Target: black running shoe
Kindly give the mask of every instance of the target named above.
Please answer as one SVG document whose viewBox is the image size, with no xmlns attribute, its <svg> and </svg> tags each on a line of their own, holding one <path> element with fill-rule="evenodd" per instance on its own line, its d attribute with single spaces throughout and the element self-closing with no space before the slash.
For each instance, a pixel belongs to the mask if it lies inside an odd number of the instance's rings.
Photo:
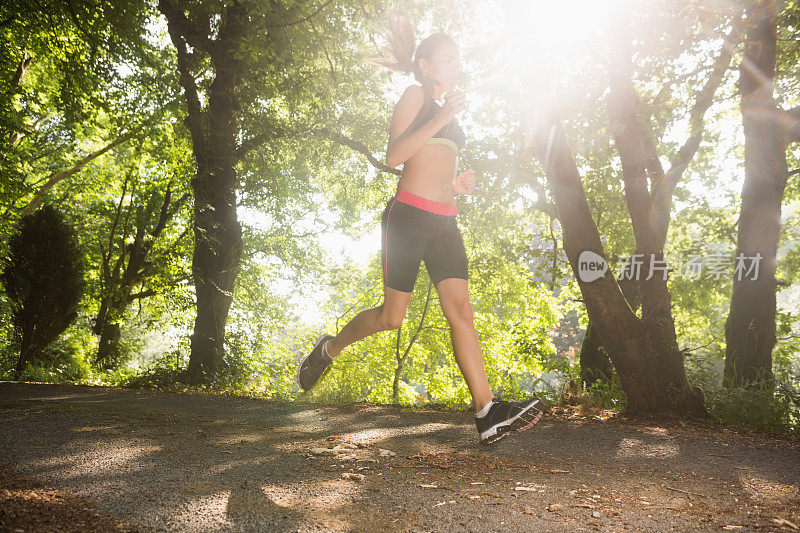
<svg viewBox="0 0 800 533">
<path fill-rule="evenodd" d="M 325 342 L 335 337 L 328 334 L 323 334 L 317 340 L 314 347 L 309 355 L 302 360 L 299 367 L 297 377 L 301 388 L 307 391 L 314 387 L 325 370 L 332 361 L 330 357 L 324 354 L 322 349 Z"/>
<path fill-rule="evenodd" d="M 534 394 L 530 399 L 520 402 L 510 402 L 494 397 L 493 403 L 485 417 L 475 418 L 481 444 L 489 444 L 498 440 L 511 431 L 523 431 L 539 421 L 545 410 L 544 403 Z"/>
</svg>

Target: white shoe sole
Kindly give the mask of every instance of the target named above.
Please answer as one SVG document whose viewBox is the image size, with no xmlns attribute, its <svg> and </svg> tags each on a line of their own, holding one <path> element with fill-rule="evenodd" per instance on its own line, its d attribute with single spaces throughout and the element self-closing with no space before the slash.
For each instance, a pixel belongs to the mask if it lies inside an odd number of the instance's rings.
<svg viewBox="0 0 800 533">
<path fill-rule="evenodd" d="M 543 416 L 543 411 L 537 407 L 543 402 L 537 400 L 527 408 L 508 420 L 500 422 L 480 433 L 480 441 L 487 443 L 493 442 L 504 436 L 510 431 L 522 431 L 534 425 Z M 537 411 L 536 415 L 531 419 L 523 419 L 522 422 L 526 421 L 529 423 L 512 427 L 516 421 L 523 417 L 531 412 L 531 410 Z"/>
</svg>

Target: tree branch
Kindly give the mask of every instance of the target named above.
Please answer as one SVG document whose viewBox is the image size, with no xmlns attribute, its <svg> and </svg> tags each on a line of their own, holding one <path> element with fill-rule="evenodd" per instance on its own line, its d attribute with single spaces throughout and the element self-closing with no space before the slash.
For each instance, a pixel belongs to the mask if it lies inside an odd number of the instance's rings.
<svg viewBox="0 0 800 533">
<path fill-rule="evenodd" d="M 309 15 L 298 20 L 286 23 L 275 24 L 273 25 L 268 25 L 267 28 L 272 29 L 279 28 L 283 28 L 299 24 L 308 21 L 317 14 L 323 10 L 326 6 L 330 4 L 333 0 L 327 0 L 317 9 Z"/>
<path fill-rule="evenodd" d="M 40 206 L 46 193 L 61 181 L 77 173 L 90 162 L 130 139 L 147 124 L 154 120 L 155 115 L 139 125 L 132 130 L 118 138 L 104 147 L 91 153 L 80 160 L 69 169 L 54 173 L 49 176 L 44 186 L 37 192 L 32 200 L 21 210 L 19 220 L 32 212 Z"/>
<path fill-rule="evenodd" d="M 200 104 L 196 82 L 191 73 L 191 61 L 186 47 L 186 43 L 184 39 L 171 23 L 168 23 L 168 30 L 172 41 L 176 49 L 177 57 L 177 65 L 179 73 L 179 82 L 184 90 L 185 99 L 187 104 L 187 116 L 185 121 L 193 140 L 195 146 L 202 146 L 204 142 L 203 128 L 201 127 L 202 121 L 202 109 Z"/>
<path fill-rule="evenodd" d="M 658 247 L 650 220 L 651 195 L 648 189 L 646 167 L 650 155 L 646 147 L 648 135 L 641 126 L 637 112 L 639 108 L 639 98 L 632 81 L 633 70 L 630 15 L 626 17 L 620 16 L 609 30 L 610 57 L 608 67 L 608 74 L 610 91 L 608 101 L 609 125 L 621 160 L 625 199 L 632 223 L 637 249 L 642 253 L 655 253 Z"/>
<path fill-rule="evenodd" d="M 213 47 L 213 42 L 209 39 L 207 33 L 200 32 L 197 27 L 189 21 L 184 12 L 176 7 L 169 0 L 160 0 L 158 4 L 158 8 L 165 16 L 168 20 L 168 25 L 170 29 L 175 31 L 183 37 L 189 45 L 197 49 L 201 49 L 210 54 Z"/>
<path fill-rule="evenodd" d="M 253 137 L 242 142 L 240 146 L 237 150 L 237 156 L 240 160 L 249 152 L 253 150 L 269 140 L 280 137 L 301 136 L 309 135 L 322 137 L 352 149 L 366 156 L 369 162 L 378 170 L 391 173 L 396 175 L 400 175 L 402 171 L 390 167 L 376 158 L 369 149 L 368 147 L 359 141 L 352 139 L 327 127 L 323 127 L 304 131 L 292 131 L 276 128 L 261 133 Z"/>
<path fill-rule="evenodd" d="M 784 140 L 787 145 L 794 142 L 800 142 L 800 107 L 796 107 L 788 110 L 778 108 L 776 120 L 783 132 Z"/>
<path fill-rule="evenodd" d="M 698 151 L 704 127 L 704 115 L 713 102 L 713 98 L 723 79 L 730 65 L 732 57 L 737 48 L 741 38 L 741 20 L 737 20 L 724 39 L 722 48 L 714 63 L 714 68 L 705 84 L 698 92 L 690 113 L 690 136 L 679 150 L 677 156 L 671 163 L 669 171 L 665 174 L 658 158 L 655 141 L 649 134 L 646 141 L 648 168 L 653 176 L 653 189 L 650 221 L 663 249 L 668 230 L 672 200 L 672 195 L 684 172 Z"/>
<path fill-rule="evenodd" d="M 128 301 L 131 302 L 135 300 L 144 298 L 158 294 L 158 292 L 154 289 L 148 289 L 138 293 L 134 293 L 128 296 Z M 166 287 L 174 286 L 181 282 L 189 279 L 190 275 L 186 275 L 175 279 L 163 285 Z"/>
<path fill-rule="evenodd" d="M 332 131 L 328 128 L 320 128 L 312 131 L 313 134 L 323 137 L 348 147 L 366 156 L 368 160 L 373 166 L 379 170 L 391 173 L 396 175 L 400 175 L 401 171 L 393 168 L 379 161 L 369 150 L 364 144 L 349 138 L 338 132 Z"/>
</svg>

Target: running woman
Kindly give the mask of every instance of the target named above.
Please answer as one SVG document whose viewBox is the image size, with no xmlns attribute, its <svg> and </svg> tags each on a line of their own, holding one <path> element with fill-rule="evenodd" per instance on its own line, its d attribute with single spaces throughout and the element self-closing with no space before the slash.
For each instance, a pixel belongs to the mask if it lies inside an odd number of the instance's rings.
<svg viewBox="0 0 800 533">
<path fill-rule="evenodd" d="M 298 370 L 298 381 L 304 390 L 311 389 L 331 362 L 349 345 L 377 332 L 399 328 L 405 316 L 422 259 L 436 289 L 442 310 L 449 324 L 455 358 L 472 396 L 480 442 L 486 444 L 496 441 L 511 431 L 523 431 L 539 421 L 545 408 L 542 401 L 535 395 L 522 402 L 511 402 L 495 397 L 486 376 L 483 358 L 474 323 L 473 310 L 468 291 L 468 261 L 461 234 L 456 222 L 457 207 L 454 196 L 458 194 L 471 194 L 475 184 L 474 172 L 469 170 L 457 175 L 457 155 L 466 138 L 454 116 L 465 107 L 465 93 L 455 90 L 459 69 L 459 52 L 454 40 L 440 32 L 424 39 L 414 53 L 413 27 L 404 39 L 394 39 L 395 69 L 413 73 L 419 85 L 408 86 L 395 106 L 390 125 L 386 162 L 392 169 L 404 163 L 394 196 L 389 199 L 381 216 L 384 299 L 381 305 L 361 311 L 335 335 L 323 334 L 316 342 L 310 354 L 303 359 Z M 443 107 L 436 102 L 446 91 L 447 95 Z"/>
</svg>

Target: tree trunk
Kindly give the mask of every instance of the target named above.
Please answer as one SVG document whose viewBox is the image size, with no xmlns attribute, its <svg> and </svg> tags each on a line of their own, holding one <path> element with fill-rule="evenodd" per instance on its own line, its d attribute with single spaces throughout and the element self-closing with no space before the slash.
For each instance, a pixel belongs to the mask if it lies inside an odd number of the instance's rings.
<svg viewBox="0 0 800 533">
<path fill-rule="evenodd" d="M 95 360 L 100 364 L 101 368 L 106 369 L 112 368 L 118 363 L 120 356 L 119 344 L 121 336 L 121 329 L 118 322 L 110 322 L 106 320 L 102 325 L 97 355 Z"/>
<path fill-rule="evenodd" d="M 606 382 L 611 380 L 613 372 L 613 366 L 606 350 L 601 343 L 599 336 L 590 319 L 581 346 L 580 358 L 581 372 L 581 380 L 588 387 L 598 380 Z M 635 311 L 640 306 L 636 281 L 626 278 L 618 280 L 622 292 L 631 308 Z"/>
<path fill-rule="evenodd" d="M 178 68 L 188 107 L 186 122 L 192 137 L 193 150 L 197 163 L 197 175 L 192 180 L 194 195 L 194 230 L 195 242 L 192 270 L 196 290 L 197 310 L 188 369 L 189 380 L 194 383 L 206 380 L 215 374 L 223 361 L 225 325 L 232 300 L 242 248 L 242 234 L 236 210 L 238 128 L 237 117 L 240 110 L 236 95 L 242 61 L 235 56 L 247 31 L 248 11 L 236 1 L 225 11 L 217 39 L 210 40 L 203 29 L 210 27 L 201 23 L 195 27 L 182 11 L 166 0 L 161 0 L 158 7 L 167 18 L 170 35 L 178 53 Z M 202 110 L 191 68 L 200 50 L 208 53 L 215 73 L 214 81 L 210 84 L 208 109 Z M 193 47 L 192 58 L 187 50 L 187 43 Z"/>
<path fill-rule="evenodd" d="M 598 334 L 590 321 L 589 321 L 582 343 L 580 353 L 581 380 L 586 387 L 593 385 L 596 381 L 606 382 L 610 382 L 613 372 L 613 367 L 609 358 L 602 345 Z"/>
<path fill-rule="evenodd" d="M 19 381 L 25 368 L 29 363 L 33 363 L 40 359 L 46 345 L 43 346 L 35 328 L 26 328 L 22 333 L 20 340 L 20 350 L 14 374 L 14 379 Z"/>
<path fill-rule="evenodd" d="M 20 352 L 15 369 L 14 375 L 14 379 L 18 381 L 21 377 L 23 371 L 29 359 L 28 339 L 23 335 L 21 340 L 20 347 Z"/>
<path fill-rule="evenodd" d="M 94 333 L 100 336 L 97 352 L 95 356 L 95 365 L 102 369 L 111 369 L 118 363 L 120 354 L 119 343 L 121 336 L 121 328 L 119 322 L 124 313 L 125 306 L 121 306 L 113 294 L 104 294 L 101 298 L 101 305 L 93 327 Z"/>
<path fill-rule="evenodd" d="M 660 413 L 707 416 L 701 391 L 690 389 L 685 373 L 682 354 L 678 349 L 674 334 L 674 323 L 659 324 L 653 319 L 639 319 L 627 303 L 617 282 L 609 275 L 590 282 L 578 282 L 590 318 L 600 336 L 601 342 L 610 356 L 628 398 L 628 411 L 634 413 Z M 536 144 L 540 159 L 544 163 L 546 176 L 551 186 L 562 224 L 564 248 L 576 278 L 580 280 L 578 260 L 582 251 L 589 250 L 603 256 L 599 234 L 590 213 L 579 175 L 560 125 L 548 120 L 547 126 L 537 129 Z M 668 299 L 659 307 L 649 305 L 645 316 L 663 316 L 664 308 L 669 309 Z M 672 336 L 668 333 L 672 325 Z"/>
<path fill-rule="evenodd" d="M 135 286 L 145 281 L 151 273 L 151 252 L 169 221 L 190 196 L 188 192 L 172 203 L 172 183 L 168 183 L 161 203 L 154 188 L 148 199 L 134 209 L 131 201 L 126 214 L 122 216 L 122 205 L 127 192 L 127 183 L 132 171 L 125 182 L 108 238 L 108 249 L 104 249 L 100 240 L 101 257 L 100 307 L 93 328 L 94 333 L 101 336 L 94 363 L 106 370 L 115 367 L 120 361 L 120 354 L 121 322 L 129 305 L 136 299 L 156 294 L 152 288 L 132 295 Z M 132 219 L 136 222 L 134 240 L 129 243 L 127 221 Z M 122 231 L 121 235 L 116 234 L 118 227 Z M 175 241 L 181 241 L 185 233 Z M 120 218 L 125 221 L 120 225 Z"/>
<path fill-rule="evenodd" d="M 776 257 L 780 228 L 781 206 L 788 175 L 785 149 L 779 115 L 773 96 L 773 85 L 776 57 L 776 5 L 774 1 L 757 3 L 748 19 L 745 51 L 741 62 L 739 83 L 745 144 L 745 171 L 735 264 L 745 268 L 734 273 L 730 310 L 725 326 L 726 348 L 724 383 L 728 386 L 772 380 L 772 350 L 776 341 Z M 747 267 L 755 269 L 748 273 Z"/>
<path fill-rule="evenodd" d="M 211 164 L 219 170 L 212 172 L 199 169 L 198 178 L 193 179 L 193 187 L 195 194 L 195 245 L 192 266 L 196 290 L 197 310 L 194 331 L 191 338 L 191 350 L 188 370 L 190 381 L 196 383 L 216 373 L 223 359 L 225 325 L 232 300 L 242 247 L 241 227 L 237 220 L 235 191 L 236 179 L 234 167 L 221 168 Z"/>
</svg>

